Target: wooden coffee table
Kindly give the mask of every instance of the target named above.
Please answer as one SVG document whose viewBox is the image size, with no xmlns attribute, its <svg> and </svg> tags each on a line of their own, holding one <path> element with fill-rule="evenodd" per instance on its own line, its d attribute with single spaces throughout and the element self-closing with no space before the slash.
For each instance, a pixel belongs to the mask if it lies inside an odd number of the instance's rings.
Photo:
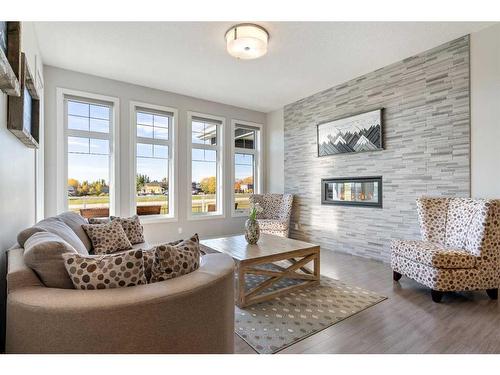
<svg viewBox="0 0 500 375">
<path fill-rule="evenodd" d="M 271 299 L 294 290 L 319 284 L 320 276 L 320 247 L 311 243 L 265 234 L 261 234 L 259 241 L 256 245 L 249 245 L 243 235 L 218 238 L 200 241 L 202 244 L 216 251 L 230 255 L 236 261 L 236 288 L 237 292 L 236 303 L 239 307 L 244 307 Z M 251 289 L 246 288 L 245 276 L 251 274 L 269 277 Z M 293 285 L 266 292 L 265 290 L 276 286 L 275 284 L 284 278 L 301 280 Z M 273 265 L 272 270 L 261 267 L 269 264 Z M 281 261 L 286 261 L 286 267 L 275 263 Z M 305 266 L 312 261 L 313 270 Z"/>
</svg>

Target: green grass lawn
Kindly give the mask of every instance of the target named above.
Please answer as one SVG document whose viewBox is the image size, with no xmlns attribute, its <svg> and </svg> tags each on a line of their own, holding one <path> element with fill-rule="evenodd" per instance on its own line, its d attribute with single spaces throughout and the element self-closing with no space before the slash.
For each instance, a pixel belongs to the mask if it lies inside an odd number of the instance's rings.
<svg viewBox="0 0 500 375">
<path fill-rule="evenodd" d="M 89 196 L 85 197 L 68 197 L 69 203 L 74 205 L 88 203 L 86 204 L 109 203 L 109 196 Z M 159 195 L 151 195 L 149 196 L 137 196 L 136 200 L 139 202 L 166 201 L 167 196 Z M 209 195 L 193 195 L 192 198 L 193 201 L 200 200 L 212 200 L 216 198 L 214 194 Z M 236 199 L 243 199 L 248 197 L 248 194 L 243 194 L 239 193 L 235 195 Z"/>
<path fill-rule="evenodd" d="M 77 206 L 100 204 L 109 204 L 109 196 L 88 196 L 84 197 L 69 197 L 68 202 L 69 206 Z M 157 202 L 161 204 L 166 207 L 168 197 L 163 195 L 151 195 L 147 196 L 137 196 L 135 200 L 139 203 L 144 202 Z M 201 200 L 210 201 L 215 201 L 215 194 L 211 194 L 207 195 L 192 195 L 193 206 L 198 206 L 202 204 Z M 248 200 L 245 198 L 248 198 L 249 194 L 244 194 L 236 193 L 235 196 L 239 209 L 244 209 L 249 207 Z M 195 201 L 200 201 L 199 203 Z"/>
</svg>

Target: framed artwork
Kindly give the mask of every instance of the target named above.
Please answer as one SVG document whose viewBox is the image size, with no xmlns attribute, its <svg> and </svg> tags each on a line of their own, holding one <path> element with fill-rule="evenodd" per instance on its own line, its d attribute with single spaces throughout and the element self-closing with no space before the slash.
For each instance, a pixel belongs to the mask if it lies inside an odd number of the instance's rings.
<svg viewBox="0 0 500 375">
<path fill-rule="evenodd" d="M 27 147 L 34 148 L 38 148 L 39 143 L 39 126 L 40 104 L 40 99 L 34 78 L 29 68 L 26 56 L 23 52 L 21 55 L 21 72 L 20 76 L 21 80 L 20 95 L 17 97 L 13 96 L 9 96 L 8 109 L 8 115 L 7 128 L 21 140 Z"/>
<path fill-rule="evenodd" d="M 20 96 L 20 72 L 21 54 L 20 50 L 21 36 L 21 23 L 19 22 L 0 21 L 0 90 L 9 95 Z"/>
<path fill-rule="evenodd" d="M 318 157 L 347 153 L 354 153 L 381 150 L 383 149 L 382 138 L 382 109 L 379 109 L 363 113 L 322 123 L 317 125 L 317 135 Z"/>
</svg>

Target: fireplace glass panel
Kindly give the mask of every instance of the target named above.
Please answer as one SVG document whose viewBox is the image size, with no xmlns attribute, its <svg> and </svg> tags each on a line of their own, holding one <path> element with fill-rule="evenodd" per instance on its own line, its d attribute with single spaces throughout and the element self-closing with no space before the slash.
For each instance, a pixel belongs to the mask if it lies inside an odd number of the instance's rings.
<svg viewBox="0 0 500 375">
<path fill-rule="evenodd" d="M 372 206 L 381 207 L 382 203 L 381 196 L 381 178 L 376 177 L 374 178 L 363 178 L 341 179 L 335 179 L 323 180 L 323 203 L 326 204 L 353 205 Z"/>
</svg>

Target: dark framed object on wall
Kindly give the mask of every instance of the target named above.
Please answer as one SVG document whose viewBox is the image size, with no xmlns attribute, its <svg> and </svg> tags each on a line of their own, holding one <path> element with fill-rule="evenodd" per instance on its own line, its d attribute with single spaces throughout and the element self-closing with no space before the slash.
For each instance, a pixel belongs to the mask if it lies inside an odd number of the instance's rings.
<svg viewBox="0 0 500 375">
<path fill-rule="evenodd" d="M 21 69 L 21 22 L 16 22 L 0 21 L 0 89 L 8 95 L 19 96 L 20 94 L 21 79 L 20 75 Z"/>
<path fill-rule="evenodd" d="M 336 119 L 321 123 L 317 125 L 317 145 L 318 157 L 349 153 L 353 153 L 383 150 L 382 117 L 382 108 L 374 110 Z"/>
<path fill-rule="evenodd" d="M 22 52 L 21 57 L 20 82 L 20 97 L 9 96 L 8 103 L 8 115 L 7 128 L 21 140 L 27 147 L 34 148 L 38 148 L 39 143 L 40 103 L 40 98 L 36 86 L 34 78 L 28 66 L 26 55 Z"/>
</svg>

